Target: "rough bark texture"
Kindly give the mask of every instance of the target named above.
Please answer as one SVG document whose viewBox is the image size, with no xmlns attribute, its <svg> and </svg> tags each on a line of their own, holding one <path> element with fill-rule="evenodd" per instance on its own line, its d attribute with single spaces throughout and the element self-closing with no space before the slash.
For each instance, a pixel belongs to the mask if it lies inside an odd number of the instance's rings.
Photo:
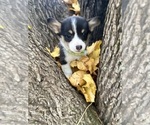
<svg viewBox="0 0 150 125">
<path fill-rule="evenodd" d="M 28 120 L 27 121 L 28 107 L 28 75 L 28 57 L 27 55 L 28 49 L 27 40 L 28 42 L 27 35 L 27 16 L 26 9 L 27 1 L 25 0 L 20 1 L 14 0 L 0 0 L 0 125 L 23 125 L 27 124 Z"/>
<path fill-rule="evenodd" d="M 149 84 L 150 78 L 149 74 L 150 68 L 149 64 L 150 60 L 149 56 L 150 54 L 150 48 L 149 50 L 150 42 L 149 43 L 150 35 L 149 27 L 150 23 L 150 12 L 149 14 L 150 3 L 148 0 L 142 1 L 133 0 L 131 1 L 123 1 L 122 6 L 123 13 L 122 20 L 120 18 L 120 13 L 121 5 L 120 1 L 110 0 L 109 2 L 105 24 L 104 34 L 104 38 L 102 46 L 101 60 L 99 68 L 99 77 L 97 81 L 98 88 L 97 95 L 96 107 L 98 108 L 100 117 L 105 124 L 112 125 L 120 125 L 120 124 L 124 125 L 128 124 L 135 125 L 146 125 L 150 124 L 150 107 L 149 103 L 150 97 L 150 88 Z M 122 22 L 122 33 L 120 33 L 121 29 L 121 20 Z"/>
<path fill-rule="evenodd" d="M 150 123 L 150 1 L 146 0 L 142 1 L 133 0 L 126 3 L 123 2 L 123 6 L 127 5 L 124 12 L 123 17 L 123 25 L 122 30 L 123 28 L 122 41 L 122 73 L 121 78 L 122 78 L 121 82 L 122 86 L 122 94 L 121 92 L 122 100 L 121 112 L 122 114 L 122 124 L 143 125 L 149 125 Z"/>
<path fill-rule="evenodd" d="M 101 117 L 105 124 L 114 124 L 112 125 L 122 124 L 120 123 L 121 114 L 118 113 L 120 109 L 121 101 L 120 93 L 121 93 L 120 73 L 121 55 L 120 47 L 121 41 L 121 1 L 110 0 L 108 6 L 106 16 L 104 31 L 104 35 L 101 53 L 99 71 L 99 76 L 97 80 L 97 84 L 98 90 L 97 89 L 96 107 L 98 108 L 100 119 Z"/>
<path fill-rule="evenodd" d="M 29 17 L 30 21 L 31 29 L 29 33 L 29 62 L 29 124 L 48 125 L 76 125 L 81 116 L 88 104 L 85 101 L 82 95 L 75 90 L 69 83 L 64 76 L 61 70 L 56 63 L 45 50 L 45 47 L 54 48 L 52 47 L 58 43 L 51 31 L 50 34 L 44 21 L 50 16 L 56 17 L 60 20 L 67 15 L 67 7 L 63 4 L 61 0 L 42 0 L 44 1 L 36 0 L 29 0 Z M 83 125 L 102 125 L 101 121 L 100 121 L 96 112 L 92 105 L 87 111 L 82 120 L 80 124 Z"/>
</svg>

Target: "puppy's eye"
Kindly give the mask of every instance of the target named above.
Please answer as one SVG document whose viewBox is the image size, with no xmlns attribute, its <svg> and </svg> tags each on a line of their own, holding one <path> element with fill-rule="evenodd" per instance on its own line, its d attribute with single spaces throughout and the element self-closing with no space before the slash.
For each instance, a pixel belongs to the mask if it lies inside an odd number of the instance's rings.
<svg viewBox="0 0 150 125">
<path fill-rule="evenodd" d="M 69 38 L 71 37 L 71 35 L 67 35 L 64 37 Z"/>
<path fill-rule="evenodd" d="M 85 30 L 82 34 L 82 36 L 85 36 L 86 34 Z"/>
<path fill-rule="evenodd" d="M 72 35 L 70 34 L 66 34 L 65 37 L 67 39 L 71 39 L 72 37 Z"/>
</svg>

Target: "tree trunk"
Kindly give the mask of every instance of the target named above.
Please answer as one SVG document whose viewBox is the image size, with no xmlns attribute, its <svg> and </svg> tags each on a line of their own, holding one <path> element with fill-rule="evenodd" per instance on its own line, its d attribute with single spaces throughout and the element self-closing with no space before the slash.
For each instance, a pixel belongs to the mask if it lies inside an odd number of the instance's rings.
<svg viewBox="0 0 150 125">
<path fill-rule="evenodd" d="M 121 101 L 122 101 L 120 96 L 121 92 L 121 84 L 120 82 L 121 78 L 120 76 L 121 72 L 120 68 L 121 60 L 121 49 L 120 51 L 121 43 L 121 1 L 110 0 L 108 6 L 105 23 L 104 32 L 103 42 L 101 50 L 100 62 L 99 69 L 99 73 L 97 81 L 97 88 L 98 86 L 97 95 L 96 106 L 98 109 L 100 118 L 101 118 L 104 123 L 104 124 L 119 125 L 121 124 L 120 119 L 121 121 L 121 115 L 118 113 L 120 109 Z"/>
<path fill-rule="evenodd" d="M 26 125 L 28 122 L 27 116 L 28 112 L 28 54 L 27 56 L 28 48 L 28 39 L 27 34 L 28 36 L 27 27 L 27 15 L 26 10 L 27 0 L 18 1 L 16 0 L 0 0 L 0 125 Z"/>
<path fill-rule="evenodd" d="M 128 124 L 137 125 L 146 125 L 150 124 L 150 107 L 149 103 L 150 97 L 150 92 L 149 94 L 150 88 L 148 82 L 150 81 L 149 74 L 150 67 L 148 65 L 150 61 L 149 54 L 150 56 L 150 49 L 148 49 L 150 44 L 149 40 L 150 38 L 150 34 L 149 30 L 150 18 L 149 20 L 150 14 L 147 8 L 150 8 L 150 3 L 148 0 L 144 1 L 138 1 L 134 0 L 130 1 L 123 1 L 122 8 L 121 7 L 121 1 L 110 0 L 107 11 L 107 15 L 105 23 L 104 35 L 100 60 L 99 72 L 99 76 L 97 82 L 97 86 L 98 86 L 96 106 L 98 109 L 100 117 L 105 124 L 112 125 L 118 125 L 122 124 L 124 125 Z M 121 19 L 121 10 L 123 10 L 122 16 L 122 21 Z M 123 25 L 121 27 L 121 20 Z"/>
<path fill-rule="evenodd" d="M 61 0 L 42 0 L 44 1 L 36 0 L 29 0 L 29 16 L 31 28 L 29 34 L 29 64 L 29 124 L 48 125 L 76 125 L 88 104 L 85 101 L 84 97 L 71 86 L 68 81 L 64 76 L 61 70 L 51 56 L 48 53 L 44 48 L 49 47 L 52 51 L 52 49 L 58 42 L 55 35 L 51 31 L 49 35 L 49 32 L 47 26 L 45 23 L 46 19 L 50 16 L 54 17 L 61 20 L 67 16 L 68 12 L 67 8 Z M 85 125 L 92 125 L 90 124 L 98 125 L 102 125 L 102 124 L 93 106 L 90 107 L 85 114 L 80 124 Z"/>
<path fill-rule="evenodd" d="M 103 36 L 103 44 L 102 44 L 100 61 L 99 72 L 97 83 L 98 91 L 97 89 L 96 105 L 100 117 L 104 123 L 109 125 L 132 124 L 136 125 L 138 124 L 142 125 L 146 125 L 150 124 L 150 107 L 149 103 L 150 97 L 148 83 L 150 80 L 148 72 L 150 68 L 148 65 L 149 60 L 148 55 L 150 55 L 150 50 L 148 50 L 149 45 L 150 33 L 148 27 L 149 27 L 150 19 L 149 20 L 150 12 L 149 14 L 150 3 L 148 0 L 142 1 L 138 1 L 134 0 L 129 2 L 128 0 L 124 0 L 121 7 L 121 1 L 109 0 L 109 4 L 107 10 L 104 29 Z M 92 12 L 96 15 L 100 15 L 100 13 L 96 11 L 98 6 L 101 8 L 101 2 L 97 0 L 94 1 L 96 4 L 96 8 L 94 3 L 92 4 L 93 1 L 88 0 L 81 0 L 81 8 L 82 6 L 81 12 L 85 17 L 89 17 L 89 16 Z M 121 18 L 121 10 L 122 12 L 122 21 Z"/>
<path fill-rule="evenodd" d="M 140 125 L 149 125 L 150 123 L 150 2 L 149 0 L 141 1 L 131 0 L 133 1 L 123 2 L 124 9 L 123 20 L 123 25 L 122 30 L 123 28 L 122 41 L 122 72 L 121 76 L 122 78 L 121 82 L 122 86 L 122 94 L 121 92 L 122 100 L 122 104 L 121 108 L 120 113 L 122 113 L 122 124 L 130 124 L 128 123 L 135 125 L 139 124 Z"/>
</svg>

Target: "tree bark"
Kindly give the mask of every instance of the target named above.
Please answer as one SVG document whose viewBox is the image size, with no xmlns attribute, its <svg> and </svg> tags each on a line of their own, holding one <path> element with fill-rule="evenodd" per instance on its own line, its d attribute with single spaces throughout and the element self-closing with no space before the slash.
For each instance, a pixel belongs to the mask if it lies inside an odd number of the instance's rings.
<svg viewBox="0 0 150 125">
<path fill-rule="evenodd" d="M 27 34 L 28 36 L 27 27 L 27 15 L 26 10 L 27 0 L 20 1 L 14 0 L 0 0 L 0 124 L 3 125 L 26 125 L 28 122 L 27 116 L 28 112 L 28 55 L 27 57 L 28 49 L 28 41 Z"/>
<path fill-rule="evenodd" d="M 109 3 L 106 15 L 107 15 L 105 23 L 104 35 L 100 60 L 99 72 L 99 76 L 97 82 L 97 86 L 98 88 L 97 93 L 97 97 L 96 106 L 98 109 L 100 117 L 105 124 L 112 125 L 117 125 L 124 124 L 122 125 L 130 124 L 135 125 L 139 124 L 142 125 L 146 125 L 150 124 L 150 104 L 149 106 L 150 95 L 149 91 L 150 91 L 149 83 L 150 79 L 149 74 L 150 66 L 148 65 L 150 60 L 148 57 L 150 53 L 150 49 L 148 49 L 150 45 L 149 38 L 150 40 L 150 33 L 148 24 L 150 24 L 149 13 L 150 2 L 147 0 L 141 2 L 136 0 L 130 1 L 123 1 L 121 9 L 121 1 L 110 0 Z M 122 16 L 122 21 L 121 18 L 121 10 L 123 11 Z"/>
<path fill-rule="evenodd" d="M 149 74 L 148 76 L 150 67 L 148 65 L 149 60 L 148 55 L 150 54 L 150 50 L 148 50 L 149 45 L 150 33 L 148 27 L 150 22 L 149 15 L 150 2 L 147 0 L 141 2 L 136 0 L 130 1 L 126 0 L 121 2 L 122 1 L 109 0 L 106 16 L 104 29 L 103 36 L 103 41 L 101 49 L 100 63 L 99 68 L 99 76 L 97 80 L 97 88 L 98 86 L 96 101 L 96 106 L 98 110 L 100 117 L 104 123 L 110 125 L 131 124 L 138 125 L 136 124 L 145 125 L 150 124 L 149 115 L 150 117 L 150 104 L 149 106 L 150 95 L 148 91 L 150 90 L 148 83 L 150 81 Z M 92 1 L 87 0 L 83 0 L 81 3 L 81 12 L 85 17 L 89 17 L 90 13 L 95 12 L 95 15 L 99 15 L 99 12 L 95 11 L 95 5 Z M 96 6 L 100 8 L 100 1 L 95 0 Z M 122 19 L 120 18 L 122 14 Z"/>
<path fill-rule="evenodd" d="M 97 80 L 97 85 L 98 89 L 97 91 L 96 106 L 98 109 L 100 118 L 101 118 L 104 123 L 104 124 L 119 125 L 121 124 L 120 119 L 121 121 L 121 114 L 119 114 L 120 106 L 122 101 L 120 96 L 121 94 L 121 82 L 120 84 L 121 78 L 120 76 L 121 74 L 120 66 L 121 62 L 121 48 L 120 50 L 121 44 L 121 1 L 110 0 L 107 9 L 105 22 L 104 33 L 103 41 L 101 49 L 100 63 L 99 68 L 99 72 Z"/>
<path fill-rule="evenodd" d="M 60 20 L 61 20 L 67 16 L 68 12 L 67 8 L 61 0 L 49 0 L 51 1 L 45 0 L 42 1 L 38 0 L 29 0 L 29 16 L 31 28 L 29 34 L 29 52 L 30 50 L 29 57 L 29 124 L 48 125 L 76 125 L 88 104 L 85 101 L 84 97 L 71 86 L 68 81 L 64 76 L 61 70 L 58 66 L 55 61 L 48 53 L 44 48 L 49 47 L 52 51 L 52 49 L 58 42 L 55 35 L 50 31 L 50 35 L 45 21 L 49 16 L 51 16 Z M 103 125 L 99 118 L 93 106 L 90 107 L 86 112 L 80 124 L 85 125 L 92 125 L 90 124 L 99 125 Z"/>
<path fill-rule="evenodd" d="M 123 25 L 122 30 L 123 28 L 122 41 L 122 75 L 121 73 L 122 81 L 121 79 L 122 87 L 122 104 L 121 108 L 122 118 L 122 124 L 131 124 L 135 125 L 139 124 L 142 125 L 146 125 L 150 124 L 150 56 L 149 58 L 150 52 L 150 1 L 148 0 L 142 1 L 138 1 L 135 0 L 131 1 L 123 2 L 123 6 L 125 6 L 123 17 Z"/>
</svg>

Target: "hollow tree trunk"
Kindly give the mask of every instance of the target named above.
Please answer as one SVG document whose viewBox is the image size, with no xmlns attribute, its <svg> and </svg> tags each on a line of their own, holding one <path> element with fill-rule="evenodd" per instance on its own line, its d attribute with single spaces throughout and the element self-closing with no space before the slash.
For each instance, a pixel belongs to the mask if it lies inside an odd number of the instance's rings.
<svg viewBox="0 0 150 125">
<path fill-rule="evenodd" d="M 44 48 L 49 47 L 51 50 L 58 42 L 55 35 L 50 32 L 50 35 L 45 23 L 46 19 L 50 16 L 54 17 L 61 20 L 68 14 L 67 8 L 61 0 L 42 0 L 44 1 L 36 0 L 29 0 L 29 16 L 31 28 L 29 34 L 29 51 L 30 49 L 29 58 L 29 114 L 29 124 L 50 125 L 76 125 L 81 116 L 88 104 L 85 101 L 82 95 L 80 94 L 72 87 L 64 76 L 61 70 L 57 65 L 55 61 L 50 56 Z M 91 106 L 87 111 L 83 118 L 81 122 L 82 125 L 88 125 L 92 124 L 97 125 L 102 125 L 102 124 L 93 106 Z"/>
</svg>

